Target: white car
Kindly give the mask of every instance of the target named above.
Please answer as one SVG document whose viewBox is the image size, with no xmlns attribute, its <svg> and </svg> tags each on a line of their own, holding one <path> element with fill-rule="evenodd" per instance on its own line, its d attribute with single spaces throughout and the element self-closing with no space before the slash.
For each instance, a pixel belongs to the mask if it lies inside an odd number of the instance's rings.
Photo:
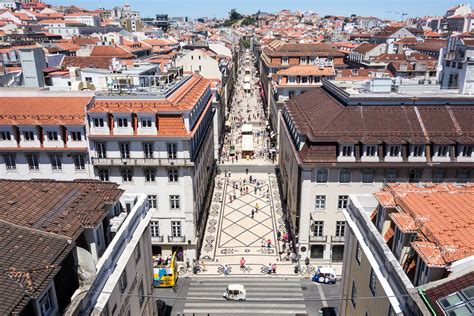
<svg viewBox="0 0 474 316">
<path fill-rule="evenodd" d="M 243 285 L 239 284 L 229 284 L 226 289 L 222 296 L 228 300 L 245 301 L 246 299 L 246 291 Z"/>
</svg>

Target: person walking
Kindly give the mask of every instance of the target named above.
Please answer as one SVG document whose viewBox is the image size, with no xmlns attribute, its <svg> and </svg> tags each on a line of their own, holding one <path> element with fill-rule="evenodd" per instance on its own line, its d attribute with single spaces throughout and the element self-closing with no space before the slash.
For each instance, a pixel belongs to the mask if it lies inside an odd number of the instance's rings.
<svg viewBox="0 0 474 316">
<path fill-rule="evenodd" d="M 272 244 L 271 240 L 269 238 L 267 241 L 267 248 L 270 249 Z"/>
<path fill-rule="evenodd" d="M 258 213 L 259 208 L 259 204 L 257 202 L 255 206 L 256 213 Z"/>
<path fill-rule="evenodd" d="M 253 220 L 254 216 L 254 209 L 252 209 L 251 212 L 251 217 Z"/>
<path fill-rule="evenodd" d="M 278 231 L 277 234 L 277 239 L 280 240 L 281 240 L 281 231 Z"/>
<path fill-rule="evenodd" d="M 240 268 L 241 268 L 245 269 L 245 266 L 246 262 L 243 256 L 240 260 Z"/>
<path fill-rule="evenodd" d="M 271 275 L 272 271 L 272 265 L 270 262 L 267 268 L 267 274 Z"/>
<path fill-rule="evenodd" d="M 225 264 L 223 270 L 225 276 L 228 276 L 229 274 L 229 268 L 227 264 Z"/>
<path fill-rule="evenodd" d="M 277 266 L 275 262 L 271 267 L 272 269 L 272 273 L 275 274 L 276 274 L 276 272 Z"/>
</svg>

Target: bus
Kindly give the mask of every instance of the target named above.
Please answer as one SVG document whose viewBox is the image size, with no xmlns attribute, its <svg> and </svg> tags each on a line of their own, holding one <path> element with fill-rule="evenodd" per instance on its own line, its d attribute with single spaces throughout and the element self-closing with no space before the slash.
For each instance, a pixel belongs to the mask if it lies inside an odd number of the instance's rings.
<svg viewBox="0 0 474 316">
<path fill-rule="evenodd" d="M 177 265 L 176 260 L 176 251 L 172 255 L 170 260 L 166 260 L 166 257 L 157 256 L 153 256 L 153 271 L 154 275 L 153 280 L 153 287 L 172 287 L 176 284 L 178 277 Z"/>
</svg>

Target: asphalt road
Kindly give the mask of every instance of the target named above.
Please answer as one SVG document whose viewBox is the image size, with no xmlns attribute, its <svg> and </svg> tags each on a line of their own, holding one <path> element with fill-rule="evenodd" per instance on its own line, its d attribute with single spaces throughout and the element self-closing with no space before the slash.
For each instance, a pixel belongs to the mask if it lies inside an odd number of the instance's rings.
<svg viewBox="0 0 474 316">
<path fill-rule="evenodd" d="M 258 315 L 266 314 L 269 315 L 276 314 L 275 308 L 278 308 L 278 294 L 287 299 L 293 297 L 299 302 L 294 306 L 300 308 L 292 314 L 291 311 L 285 311 L 282 307 L 279 312 L 292 315 L 319 315 L 319 310 L 324 307 L 338 307 L 340 301 L 336 300 L 326 300 L 328 299 L 340 297 L 340 283 L 333 285 L 317 284 L 306 278 L 290 278 L 289 286 L 282 285 L 278 282 L 284 278 L 275 279 L 273 283 L 264 283 L 265 278 L 262 278 L 261 284 L 256 284 L 256 280 L 250 280 L 242 281 L 242 283 L 248 282 L 248 296 L 257 291 L 260 287 L 268 287 L 268 293 L 274 293 L 275 300 L 274 304 L 269 304 L 268 300 L 251 299 L 247 302 L 241 304 L 233 302 L 229 302 L 222 298 L 220 293 L 224 292 L 226 281 L 210 279 L 195 277 L 193 278 L 183 278 L 179 279 L 176 293 L 173 289 L 155 289 L 154 294 L 157 301 L 163 301 L 167 306 L 166 311 L 157 315 Z M 239 283 L 238 279 L 232 278 L 228 278 L 228 283 Z M 206 295 L 209 295 L 209 300 L 206 302 Z M 300 284 L 295 288 L 295 283 Z M 306 313 L 300 311 L 304 309 Z M 291 293 L 286 296 L 285 293 Z M 257 295 L 259 298 L 263 295 Z M 277 290 L 281 290 L 280 294 Z M 268 309 L 264 308 L 268 305 Z"/>
</svg>

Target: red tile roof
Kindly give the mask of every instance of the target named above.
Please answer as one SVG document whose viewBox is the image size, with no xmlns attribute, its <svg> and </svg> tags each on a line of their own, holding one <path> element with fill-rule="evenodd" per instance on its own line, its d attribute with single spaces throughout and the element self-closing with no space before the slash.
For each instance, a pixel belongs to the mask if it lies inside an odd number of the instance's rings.
<svg viewBox="0 0 474 316">
<path fill-rule="evenodd" d="M 81 235 L 85 228 L 96 227 L 105 217 L 109 211 L 105 206 L 111 203 L 115 203 L 123 193 L 115 183 L 103 182 L 92 180 L 60 181 L 41 180 L 0 180 L 0 219 L 14 224 L 60 235 L 74 241 Z"/>
<path fill-rule="evenodd" d="M 432 184 L 419 185 L 413 184 L 388 184 L 382 191 L 392 195 L 398 208 L 404 213 L 390 215 L 396 225 L 406 232 L 416 230 L 418 239 L 411 244 L 429 267 L 443 267 L 457 260 L 474 255 L 474 244 L 472 244 L 472 236 L 474 236 L 474 185 Z"/>
<path fill-rule="evenodd" d="M 91 103 L 92 97 L 0 97 L 0 125 L 84 125 L 86 108 Z"/>
<path fill-rule="evenodd" d="M 94 46 L 90 54 L 91 57 L 105 57 L 128 58 L 134 58 L 135 56 L 122 48 L 118 46 Z"/>
</svg>

